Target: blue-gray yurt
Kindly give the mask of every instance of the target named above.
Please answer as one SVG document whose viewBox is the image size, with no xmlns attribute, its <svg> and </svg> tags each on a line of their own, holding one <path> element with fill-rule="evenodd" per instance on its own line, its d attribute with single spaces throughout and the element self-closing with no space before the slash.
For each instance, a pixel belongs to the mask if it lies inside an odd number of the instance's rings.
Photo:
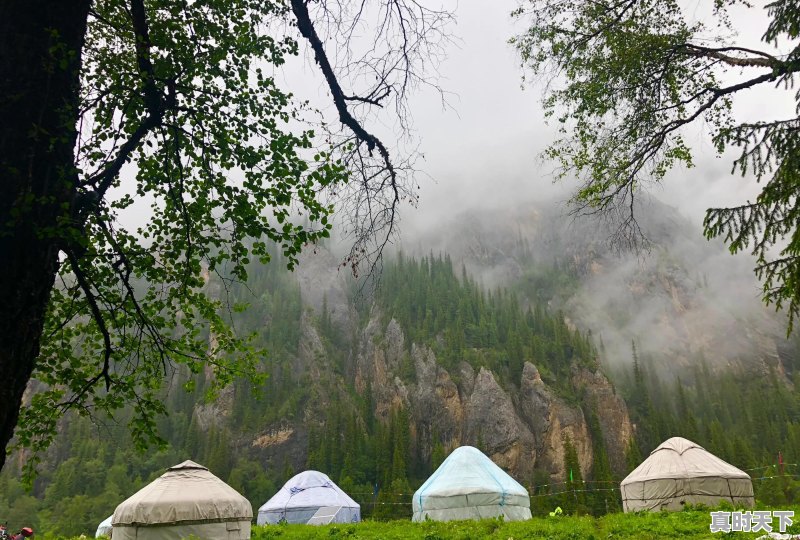
<svg viewBox="0 0 800 540">
<path fill-rule="evenodd" d="M 360 522 L 360 505 L 339 488 L 328 476 L 320 472 L 311 470 L 300 473 L 292 478 L 269 500 L 258 509 L 257 525 L 276 524 L 284 521 L 291 524 L 314 524 Z"/>
<path fill-rule="evenodd" d="M 413 512 L 412 521 L 419 521 L 429 519 L 439 521 L 493 518 L 501 516 L 508 521 L 526 520 L 531 518 L 529 494 L 526 489 L 479 450 L 470 446 L 462 446 L 453 451 L 441 465 L 415 493 L 412 502 Z"/>
</svg>

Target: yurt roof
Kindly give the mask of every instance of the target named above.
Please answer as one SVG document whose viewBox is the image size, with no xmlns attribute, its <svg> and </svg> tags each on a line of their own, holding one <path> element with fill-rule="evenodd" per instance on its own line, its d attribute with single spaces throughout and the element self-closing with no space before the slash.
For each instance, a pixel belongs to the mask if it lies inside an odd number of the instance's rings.
<svg viewBox="0 0 800 540">
<path fill-rule="evenodd" d="M 649 457 L 645 460 L 622 481 L 623 485 L 633 482 L 661 479 L 680 479 L 702 477 L 737 478 L 750 478 L 746 473 L 719 458 L 692 441 L 679 437 L 673 437 L 664 442 L 651 452 Z"/>
<path fill-rule="evenodd" d="M 444 497 L 475 493 L 505 493 L 511 495 L 529 496 L 527 490 L 479 450 L 470 446 L 462 446 L 453 451 L 419 489 L 415 494 L 415 499 L 420 496 L 429 497 Z"/>
<path fill-rule="evenodd" d="M 95 536 L 96 537 L 103 535 L 108 536 L 108 534 L 112 528 L 112 524 L 113 514 L 102 521 L 98 526 L 96 531 Z"/>
<path fill-rule="evenodd" d="M 114 513 L 113 525 L 142 525 L 169 524 L 189 521 L 198 522 L 224 521 L 238 519 L 251 519 L 253 515 L 252 507 L 248 500 L 209 471 L 206 467 L 189 460 L 171 467 L 161 476 L 118 505 Z"/>
<path fill-rule="evenodd" d="M 322 507 L 352 507 L 358 508 L 361 506 L 344 492 L 325 474 L 317 471 L 309 470 L 296 475 L 286 482 L 276 494 L 260 507 L 258 511 L 270 511 L 275 510 Z"/>
</svg>

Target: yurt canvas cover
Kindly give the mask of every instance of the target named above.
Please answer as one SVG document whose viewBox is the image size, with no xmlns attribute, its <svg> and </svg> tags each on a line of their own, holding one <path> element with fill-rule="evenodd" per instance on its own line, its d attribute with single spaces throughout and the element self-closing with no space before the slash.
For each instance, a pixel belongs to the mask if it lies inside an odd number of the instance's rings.
<svg viewBox="0 0 800 540">
<path fill-rule="evenodd" d="M 415 493 L 412 500 L 413 514 L 412 521 L 423 521 L 428 517 L 433 520 L 441 521 L 488 518 L 501 516 L 510 521 L 531 519 L 529 494 L 522 486 L 480 451 L 474 447 L 464 446 L 454 450 L 433 474 Z"/>
<path fill-rule="evenodd" d="M 295 476 L 285 483 L 279 492 L 259 508 L 257 520 L 258 525 L 279 523 L 284 520 L 289 523 L 298 524 L 306 524 L 321 508 L 330 507 L 341 508 L 336 513 L 331 523 L 344 523 L 360 521 L 360 506 L 334 483 L 327 475 L 317 471 L 305 471 Z"/>
<path fill-rule="evenodd" d="M 251 521 L 253 514 L 249 501 L 202 466 L 189 460 L 170 468 L 164 474 L 117 506 L 113 516 L 113 540 L 177 540 L 191 536 L 203 539 L 226 540 L 248 540 L 250 536 Z"/>
<path fill-rule="evenodd" d="M 96 537 L 106 536 L 109 537 L 112 530 L 112 522 L 113 514 L 107 518 L 99 524 L 96 533 Z"/>
<path fill-rule="evenodd" d="M 621 483 L 623 507 L 626 512 L 642 510 L 680 510 L 686 504 L 703 504 L 716 507 L 723 499 L 737 506 L 753 506 L 754 500 L 751 478 L 744 472 L 715 456 L 695 443 L 681 437 L 672 437 L 651 452 L 650 456 L 628 475 Z"/>
</svg>

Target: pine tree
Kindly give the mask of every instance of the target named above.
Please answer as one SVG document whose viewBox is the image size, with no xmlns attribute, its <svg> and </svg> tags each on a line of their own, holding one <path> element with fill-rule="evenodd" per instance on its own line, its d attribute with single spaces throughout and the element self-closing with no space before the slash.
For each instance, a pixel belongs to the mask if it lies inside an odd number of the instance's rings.
<svg viewBox="0 0 800 540">
<path fill-rule="evenodd" d="M 284 483 L 290 479 L 295 476 L 295 471 L 290 461 L 286 458 L 283 465 L 281 473 L 281 483 Z"/>
<path fill-rule="evenodd" d="M 588 510 L 586 503 L 585 487 L 576 450 L 568 434 L 563 444 L 564 458 L 565 480 L 566 487 L 565 491 L 564 504 L 570 513 L 581 514 L 586 514 Z"/>
<path fill-rule="evenodd" d="M 206 461 L 206 465 L 210 471 L 218 477 L 225 478 L 229 476 L 231 468 L 230 448 L 228 431 L 223 428 L 213 430 L 213 436 L 210 437 L 212 446 Z"/>
<path fill-rule="evenodd" d="M 409 420 L 407 411 L 402 408 L 393 414 L 393 443 L 392 468 L 390 477 L 391 481 L 398 480 L 407 480 L 408 476 L 408 462 L 410 446 L 410 441 Z"/>
<path fill-rule="evenodd" d="M 678 418 L 683 437 L 695 441 L 698 435 L 697 423 L 693 411 L 689 406 L 687 398 L 682 384 L 680 378 L 676 377 L 676 389 L 675 393 L 677 397 L 678 413 Z"/>
<path fill-rule="evenodd" d="M 437 439 L 433 446 L 431 454 L 431 469 L 435 470 L 441 465 L 444 460 L 446 456 L 444 447 L 440 441 Z"/>
<path fill-rule="evenodd" d="M 627 473 L 633 471 L 642 461 L 642 455 L 636 442 L 635 437 L 631 437 L 628 443 L 625 453 L 625 460 L 627 469 Z"/>
<path fill-rule="evenodd" d="M 587 422 L 592 440 L 593 457 L 592 480 L 589 485 L 590 491 L 587 496 L 589 508 L 592 514 L 596 516 L 620 510 L 620 502 L 616 492 L 609 490 L 614 480 L 597 415 L 593 406 L 588 403 L 585 409 L 587 413 Z"/>
</svg>

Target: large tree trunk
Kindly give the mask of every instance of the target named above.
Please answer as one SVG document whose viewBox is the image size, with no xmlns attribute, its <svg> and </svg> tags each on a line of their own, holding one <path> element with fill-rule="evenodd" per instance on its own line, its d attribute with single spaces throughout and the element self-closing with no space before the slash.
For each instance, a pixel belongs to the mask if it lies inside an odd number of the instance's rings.
<svg viewBox="0 0 800 540">
<path fill-rule="evenodd" d="M 91 0 L 0 0 L 0 389 L 0 469 L 5 462 L 5 450 L 17 424 L 21 402 L 39 352 L 46 306 L 59 264 L 58 251 L 64 244 L 63 218 L 68 216 L 77 187 L 77 173 L 74 165 L 80 60 Z"/>
</svg>

